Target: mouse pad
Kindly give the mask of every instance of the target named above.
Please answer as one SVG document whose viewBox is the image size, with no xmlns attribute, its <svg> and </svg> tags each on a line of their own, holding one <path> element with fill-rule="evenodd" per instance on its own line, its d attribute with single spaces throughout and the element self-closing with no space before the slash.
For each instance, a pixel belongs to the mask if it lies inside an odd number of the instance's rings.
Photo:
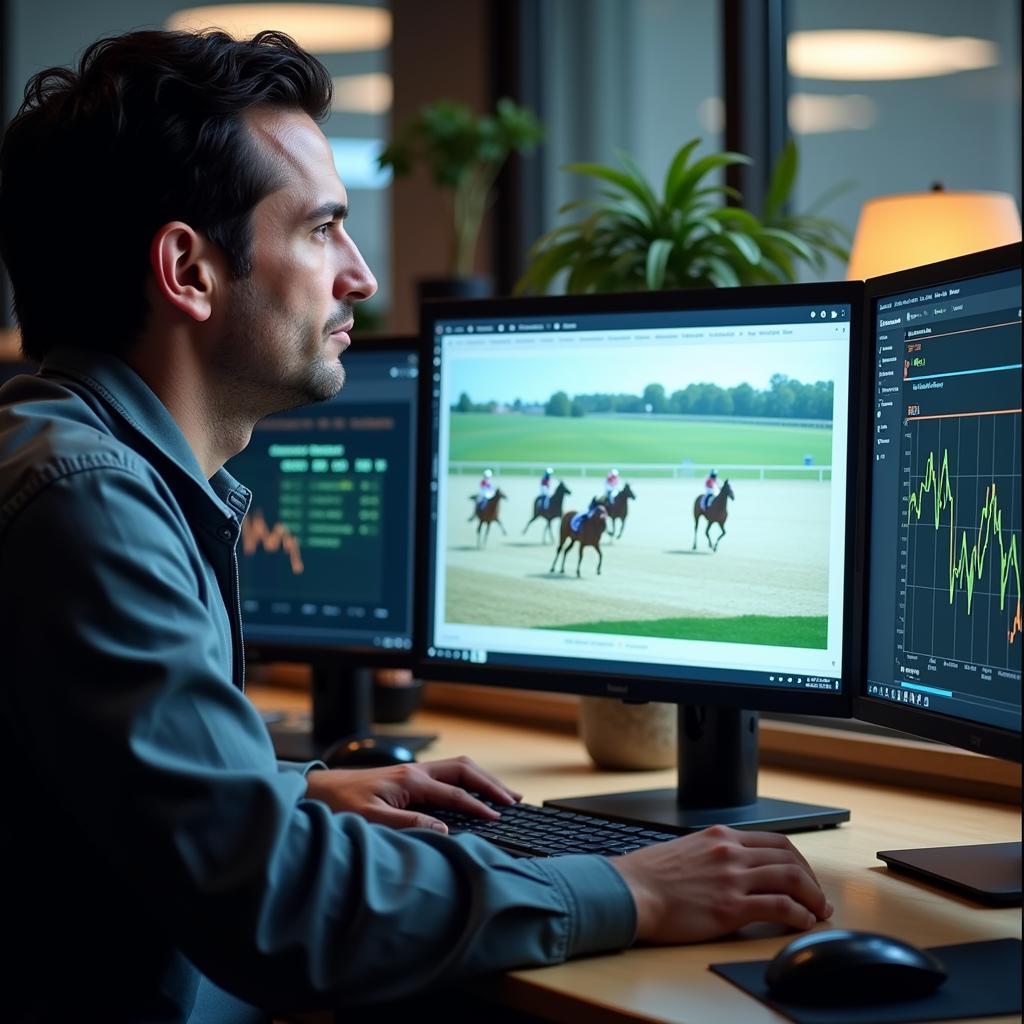
<svg viewBox="0 0 1024 1024">
<path fill-rule="evenodd" d="M 712 964 L 710 969 L 765 1004 L 799 1024 L 903 1024 L 907 1022 L 950 1020 L 958 1018 L 1021 1014 L 1021 941 L 1017 939 L 1001 939 L 928 948 L 942 962 L 948 972 L 948 978 L 934 993 L 920 999 L 855 1007 L 830 1007 L 799 1005 L 774 999 L 769 994 L 763 979 L 768 960 Z"/>
</svg>

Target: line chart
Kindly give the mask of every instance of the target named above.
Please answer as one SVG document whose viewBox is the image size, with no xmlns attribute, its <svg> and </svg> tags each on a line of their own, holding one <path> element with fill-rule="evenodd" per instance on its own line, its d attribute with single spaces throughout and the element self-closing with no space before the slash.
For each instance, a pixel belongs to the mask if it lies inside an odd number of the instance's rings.
<svg viewBox="0 0 1024 1024">
<path fill-rule="evenodd" d="M 257 509 L 252 511 L 242 524 L 242 545 L 244 556 L 252 556 L 260 549 L 271 554 L 282 551 L 288 556 L 292 574 L 300 576 L 304 571 L 300 542 L 285 524 L 279 522 L 269 527 L 262 510 Z"/>
<path fill-rule="evenodd" d="M 1021 670 L 1021 569 L 1020 415 L 1015 411 L 982 417 L 965 414 L 909 421 L 903 520 L 904 537 L 906 630 L 904 650 L 915 654 L 996 669 Z"/>
</svg>

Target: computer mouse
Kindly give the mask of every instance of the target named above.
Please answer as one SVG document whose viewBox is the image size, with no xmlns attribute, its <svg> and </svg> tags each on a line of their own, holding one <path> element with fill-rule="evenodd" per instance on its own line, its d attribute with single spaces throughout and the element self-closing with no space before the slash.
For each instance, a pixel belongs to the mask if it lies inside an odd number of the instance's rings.
<svg viewBox="0 0 1024 1024">
<path fill-rule="evenodd" d="M 792 941 L 779 952 L 765 969 L 765 982 L 771 995 L 781 1001 L 836 1006 L 879 1004 L 917 998 L 930 994 L 945 980 L 948 971 L 935 956 L 900 939 L 875 933 L 837 929 L 809 933 Z"/>
<path fill-rule="evenodd" d="M 359 768 L 382 767 L 410 763 L 416 761 L 413 752 L 399 742 L 379 737 L 347 738 L 339 741 L 326 750 L 320 759 L 330 768 Z"/>
</svg>

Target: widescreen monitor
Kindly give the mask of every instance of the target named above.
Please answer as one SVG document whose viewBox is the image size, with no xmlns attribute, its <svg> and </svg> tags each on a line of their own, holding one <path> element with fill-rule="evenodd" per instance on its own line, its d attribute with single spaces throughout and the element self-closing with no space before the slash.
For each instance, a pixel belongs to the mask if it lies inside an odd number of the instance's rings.
<svg viewBox="0 0 1024 1024">
<path fill-rule="evenodd" d="M 359 337 L 342 358 L 347 382 L 332 400 L 271 415 L 256 425 L 249 446 L 225 467 L 254 493 L 239 543 L 239 585 L 246 647 L 257 659 L 302 661 L 313 666 L 314 731 L 317 744 L 369 730 L 372 667 L 411 665 L 413 618 L 414 465 L 420 344 L 417 338 Z"/>
<path fill-rule="evenodd" d="M 872 390 L 866 441 L 871 453 L 870 527 L 866 613 L 866 674 L 855 705 L 857 718 L 1017 762 L 1021 760 L 1021 396 L 1021 245 L 1017 244 L 867 281 L 865 316 Z M 975 896 L 1021 901 L 1021 847 L 1017 844 L 901 853 L 886 860 L 939 882 L 971 879 Z"/>
<path fill-rule="evenodd" d="M 757 710 L 849 715 L 853 648 L 850 508 L 854 497 L 855 381 L 852 341 L 859 336 L 862 286 L 846 282 L 824 285 L 423 304 L 423 330 L 432 350 L 421 393 L 421 489 L 430 502 L 420 523 L 424 676 L 681 705 L 679 789 L 557 803 L 590 812 L 685 831 L 716 821 L 786 830 L 836 823 L 849 815 L 840 809 L 804 809 L 756 797 Z"/>
</svg>

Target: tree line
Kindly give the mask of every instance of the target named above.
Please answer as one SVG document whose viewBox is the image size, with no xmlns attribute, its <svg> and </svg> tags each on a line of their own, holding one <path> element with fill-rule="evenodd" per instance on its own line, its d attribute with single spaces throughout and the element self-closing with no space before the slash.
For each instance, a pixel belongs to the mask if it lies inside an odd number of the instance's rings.
<svg viewBox="0 0 1024 1024">
<path fill-rule="evenodd" d="M 603 393 L 571 395 L 564 391 L 557 391 L 544 403 L 527 404 L 516 399 L 511 408 L 515 411 L 543 409 L 544 415 L 560 417 L 580 417 L 590 414 L 624 413 L 633 414 L 703 415 L 832 420 L 834 388 L 832 380 L 804 383 L 783 374 L 774 374 L 767 389 L 756 389 L 746 383 L 727 388 L 711 383 L 695 383 L 669 393 L 662 384 L 649 384 L 640 395 Z M 494 412 L 506 408 L 495 401 L 476 404 L 464 391 L 452 410 L 459 412 Z"/>
</svg>

